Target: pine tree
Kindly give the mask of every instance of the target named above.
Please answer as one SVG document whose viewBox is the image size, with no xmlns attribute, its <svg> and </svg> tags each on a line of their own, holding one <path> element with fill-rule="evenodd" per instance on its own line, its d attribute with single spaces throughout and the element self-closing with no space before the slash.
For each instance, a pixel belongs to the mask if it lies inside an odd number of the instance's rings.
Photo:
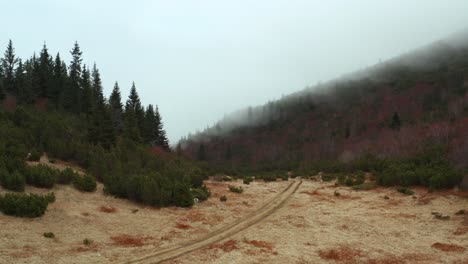
<svg viewBox="0 0 468 264">
<path fill-rule="evenodd" d="M 123 118 L 123 108 L 121 96 L 120 89 L 117 82 L 116 81 L 112 92 L 109 98 L 109 105 L 110 115 L 112 120 L 113 126 L 113 130 L 115 131 L 116 135 L 121 135 L 123 132 L 124 125 Z"/>
<path fill-rule="evenodd" d="M 143 139 L 146 144 L 155 145 L 156 145 L 158 138 L 159 138 L 157 126 L 155 126 L 156 122 L 155 113 L 153 106 L 153 105 L 149 104 L 147 108 L 145 114 L 144 126 L 144 130 L 142 132 Z"/>
<path fill-rule="evenodd" d="M 126 106 L 130 107 L 133 109 L 137 122 L 138 128 L 140 132 L 144 130 L 144 108 L 142 107 L 140 99 L 138 94 L 136 90 L 135 83 L 133 82 L 131 87 L 130 94 L 127 101 Z"/>
<path fill-rule="evenodd" d="M 0 60 L 0 100 L 3 100 L 5 96 L 5 93 L 3 83 L 3 66 Z"/>
<path fill-rule="evenodd" d="M 70 52 L 72 56 L 72 60 L 69 66 L 69 80 L 65 94 L 66 95 L 64 99 L 64 105 L 66 109 L 76 113 L 80 112 L 81 108 L 81 91 L 82 93 L 81 84 L 81 78 L 82 70 L 81 66 L 82 58 L 81 59 L 82 53 L 79 46 L 77 42 L 75 42 L 74 47 L 71 52 Z"/>
<path fill-rule="evenodd" d="M 25 97 L 27 96 L 31 97 L 31 92 L 30 87 L 27 80 L 26 71 L 21 59 L 19 59 L 17 69 L 16 67 L 15 76 L 15 82 L 18 93 L 17 100 L 20 103 L 26 103 Z"/>
<path fill-rule="evenodd" d="M 156 143 L 157 145 L 161 147 L 165 150 L 168 151 L 170 150 L 169 145 L 169 140 L 167 139 L 166 132 L 164 129 L 164 128 L 161 116 L 159 112 L 159 109 L 156 105 L 155 114 L 155 126 L 157 129 L 156 136 L 157 134 Z"/>
<path fill-rule="evenodd" d="M 85 64 L 83 67 L 81 81 L 80 80 L 80 84 L 82 91 L 82 101 L 81 109 L 88 115 L 92 114 L 93 106 L 93 101 L 94 101 L 93 97 L 93 93 L 91 85 L 92 85 L 91 82 L 89 70 Z"/>
<path fill-rule="evenodd" d="M 127 103 L 125 110 L 125 128 L 124 133 L 126 137 L 136 142 L 140 142 L 141 140 L 140 130 L 139 130 L 137 118 L 134 109 Z"/>
<path fill-rule="evenodd" d="M 6 50 L 4 54 L 4 58 L 2 59 L 3 77 L 4 75 L 3 82 L 4 90 L 9 93 L 14 94 L 12 95 L 17 95 L 17 90 L 15 84 L 15 77 L 14 79 L 16 63 L 17 64 L 18 63 L 18 59 L 16 58 L 12 42 L 10 39 Z"/>
<path fill-rule="evenodd" d="M 197 156 L 198 160 L 203 161 L 207 160 L 206 159 L 206 153 L 205 146 L 202 142 L 199 146 L 198 154 Z"/>
<path fill-rule="evenodd" d="M 46 44 L 44 44 L 40 54 L 39 60 L 38 77 L 38 90 L 36 95 L 39 97 L 50 98 L 54 101 L 55 98 L 51 98 L 51 95 L 53 92 L 53 87 L 52 83 L 53 77 L 53 67 L 54 67 L 52 58 L 49 54 L 47 49 Z"/>
<path fill-rule="evenodd" d="M 59 53 L 56 54 L 53 72 L 53 87 L 51 91 L 51 98 L 52 96 L 54 102 L 59 109 L 63 108 L 64 95 L 66 87 L 67 81 L 67 69 L 65 63 L 61 60 L 60 55 Z"/>
<path fill-rule="evenodd" d="M 33 102 L 34 98 L 34 94 L 35 90 L 34 87 L 37 86 L 37 78 L 36 69 L 34 65 L 33 59 L 34 57 L 30 59 L 26 60 L 23 67 L 24 67 L 24 73 L 25 81 L 24 85 L 20 85 L 18 86 L 19 92 L 19 102 L 22 103 L 29 104 Z"/>
<path fill-rule="evenodd" d="M 390 127 L 395 130 L 398 130 L 399 132 L 401 125 L 401 121 L 399 116 L 397 112 L 395 112 L 392 118 L 392 121 Z"/>
<path fill-rule="evenodd" d="M 94 98 L 94 104 L 96 107 L 98 111 L 104 111 L 105 101 L 104 95 L 103 94 L 103 90 L 102 83 L 99 71 L 96 66 L 96 64 L 93 65 L 92 74 L 92 91 Z"/>
</svg>

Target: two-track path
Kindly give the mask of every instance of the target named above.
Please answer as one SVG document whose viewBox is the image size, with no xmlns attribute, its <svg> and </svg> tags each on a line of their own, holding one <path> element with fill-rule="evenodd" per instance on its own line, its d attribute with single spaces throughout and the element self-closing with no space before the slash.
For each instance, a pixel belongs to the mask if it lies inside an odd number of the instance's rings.
<svg viewBox="0 0 468 264">
<path fill-rule="evenodd" d="M 261 207 L 244 218 L 225 226 L 198 239 L 182 244 L 177 245 L 143 256 L 124 262 L 125 263 L 160 263 L 166 261 L 171 260 L 199 249 L 220 241 L 230 237 L 256 224 L 272 214 L 285 204 L 285 203 L 298 189 L 302 182 L 301 180 L 293 180 L 285 189 Z"/>
</svg>

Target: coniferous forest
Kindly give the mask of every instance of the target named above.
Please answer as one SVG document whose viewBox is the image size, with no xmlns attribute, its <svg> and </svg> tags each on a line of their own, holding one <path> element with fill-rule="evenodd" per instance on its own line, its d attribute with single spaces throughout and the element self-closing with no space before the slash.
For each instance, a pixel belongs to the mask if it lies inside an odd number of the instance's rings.
<svg viewBox="0 0 468 264">
<path fill-rule="evenodd" d="M 53 58 L 45 43 L 39 55 L 35 54 L 24 60 L 16 56 L 12 40 L 10 40 L 0 64 L 0 169 L 0 182 L 4 188 L 21 192 L 26 184 L 49 188 L 55 184 L 72 181 L 77 189 L 92 191 L 96 188 L 92 182 L 96 180 L 104 183 L 104 191 L 108 194 L 155 206 L 191 206 L 193 202 L 193 191 L 202 188 L 204 175 L 198 167 L 170 152 L 169 144 L 158 107 L 154 105 L 143 106 L 140 100 L 135 83 L 131 87 L 130 93 L 126 99 L 122 97 L 118 81 L 114 84 L 112 92 L 107 98 L 103 93 L 100 72 L 96 65 L 90 66 L 82 63 L 82 52 L 77 41 L 71 49 L 72 60 L 67 64 L 58 53 Z M 57 159 L 75 163 L 85 168 L 89 176 L 81 177 L 46 169 L 32 169 L 26 166 L 26 158 L 37 160 L 45 152 L 51 161 Z"/>
</svg>

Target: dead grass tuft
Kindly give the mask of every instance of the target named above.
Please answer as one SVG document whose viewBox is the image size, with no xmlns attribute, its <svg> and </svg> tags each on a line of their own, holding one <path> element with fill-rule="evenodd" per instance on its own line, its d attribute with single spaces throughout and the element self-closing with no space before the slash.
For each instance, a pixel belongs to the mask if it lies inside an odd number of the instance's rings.
<svg viewBox="0 0 468 264">
<path fill-rule="evenodd" d="M 232 240 L 228 240 L 223 243 L 219 243 L 213 244 L 208 247 L 208 249 L 219 249 L 224 251 L 225 252 L 231 252 L 231 251 L 239 249 L 237 245 L 238 242 L 235 240 L 230 239 Z"/>
<path fill-rule="evenodd" d="M 333 260 L 339 262 L 343 262 L 347 263 L 356 261 L 356 259 L 363 256 L 362 252 L 361 251 L 356 249 L 352 249 L 351 247 L 344 245 L 334 248 L 326 250 L 319 250 L 318 253 L 321 258 L 327 260 Z"/>
<path fill-rule="evenodd" d="M 453 233 L 453 235 L 464 235 L 468 233 L 468 227 L 460 227 L 456 229 Z"/>
<path fill-rule="evenodd" d="M 114 213 L 118 210 L 114 207 L 110 206 L 100 206 L 99 209 L 100 212 L 110 213 Z"/>
<path fill-rule="evenodd" d="M 125 235 L 122 235 L 111 237 L 111 241 L 112 240 L 114 245 L 130 247 L 136 247 L 143 246 L 145 245 L 145 241 L 148 240 L 152 239 L 152 237 L 135 236 L 127 235 L 123 234 Z"/>
<path fill-rule="evenodd" d="M 431 247 L 442 251 L 449 252 L 464 252 L 465 250 L 465 248 L 461 246 L 453 244 L 440 243 L 438 242 L 433 244 L 432 245 Z"/>
<path fill-rule="evenodd" d="M 191 228 L 191 226 L 187 224 L 181 223 L 176 223 L 176 228 L 181 229 L 187 229 Z"/>
<path fill-rule="evenodd" d="M 269 242 L 257 240 L 252 240 L 244 239 L 244 243 L 245 243 L 249 244 L 258 248 L 262 248 L 264 249 L 271 250 L 273 249 L 273 245 Z"/>
</svg>

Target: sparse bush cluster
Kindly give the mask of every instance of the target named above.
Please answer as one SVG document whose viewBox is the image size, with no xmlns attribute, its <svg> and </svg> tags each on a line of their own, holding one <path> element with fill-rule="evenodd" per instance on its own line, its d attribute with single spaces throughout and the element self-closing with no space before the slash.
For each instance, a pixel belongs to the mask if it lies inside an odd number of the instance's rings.
<svg viewBox="0 0 468 264">
<path fill-rule="evenodd" d="M 191 191 L 193 198 L 196 198 L 200 200 L 198 201 L 204 201 L 208 199 L 211 195 L 211 193 L 208 188 L 204 185 L 200 188 L 192 188 Z"/>
<path fill-rule="evenodd" d="M 41 156 L 41 153 L 39 151 L 35 150 L 34 150 L 30 152 L 28 157 L 28 161 L 39 161 Z"/>
<path fill-rule="evenodd" d="M 85 175 L 81 176 L 75 176 L 73 182 L 73 186 L 78 190 L 84 192 L 94 192 L 96 189 L 97 185 L 96 180 L 93 176 L 88 175 Z"/>
<path fill-rule="evenodd" d="M 249 185 L 253 180 L 253 177 L 247 176 L 243 178 L 243 184 Z"/>
<path fill-rule="evenodd" d="M 226 202 L 227 201 L 227 197 L 224 195 L 223 194 L 220 198 L 221 203 L 222 202 Z"/>
<path fill-rule="evenodd" d="M 45 195 L 41 195 L 20 193 L 6 193 L 0 197 L 0 209 L 4 214 L 9 215 L 21 217 L 28 217 L 30 218 L 42 216 L 45 212 L 49 203 L 53 203 L 55 200 L 55 195 L 51 193 Z"/>
<path fill-rule="evenodd" d="M 74 170 L 70 168 L 67 168 L 63 170 L 57 175 L 56 182 L 56 183 L 61 184 L 68 184 L 72 183 L 75 178 L 80 176 L 79 175 L 79 174 L 74 171 Z"/>
<path fill-rule="evenodd" d="M 230 192 L 239 193 L 243 193 L 244 190 L 243 189 L 241 186 L 238 187 L 231 185 L 228 186 Z"/>
<path fill-rule="evenodd" d="M 338 184 L 348 186 L 354 186 L 363 184 L 365 181 L 365 176 L 363 172 L 361 171 L 353 174 L 340 174 L 338 177 Z"/>
<path fill-rule="evenodd" d="M 37 166 L 29 166 L 26 170 L 26 180 L 27 184 L 35 186 L 41 188 L 47 188 L 49 189 L 53 187 L 60 172 L 59 170 L 43 165 L 39 165 Z"/>
</svg>

